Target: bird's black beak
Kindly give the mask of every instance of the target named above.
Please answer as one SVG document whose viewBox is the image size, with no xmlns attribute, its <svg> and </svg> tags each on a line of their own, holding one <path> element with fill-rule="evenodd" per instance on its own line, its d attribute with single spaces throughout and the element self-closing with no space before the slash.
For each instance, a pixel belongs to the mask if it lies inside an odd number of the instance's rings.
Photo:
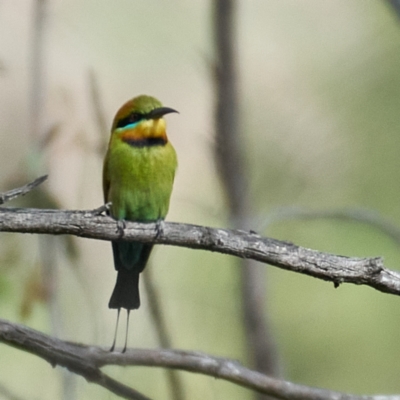
<svg viewBox="0 0 400 400">
<path fill-rule="evenodd" d="M 159 107 L 161 108 L 157 108 L 149 112 L 146 116 L 149 119 L 156 119 L 160 118 L 169 113 L 177 113 L 179 112 L 171 108 L 165 107 Z"/>
</svg>

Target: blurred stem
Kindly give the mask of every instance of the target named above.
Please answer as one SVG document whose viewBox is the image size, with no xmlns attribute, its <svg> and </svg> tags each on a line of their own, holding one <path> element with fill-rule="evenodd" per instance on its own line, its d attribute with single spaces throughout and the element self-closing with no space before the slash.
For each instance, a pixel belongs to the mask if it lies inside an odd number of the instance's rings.
<svg viewBox="0 0 400 400">
<path fill-rule="evenodd" d="M 152 319 L 156 329 L 155 329 L 161 348 L 168 349 L 172 348 L 172 344 L 168 330 L 166 321 L 164 317 L 165 313 L 163 311 L 158 290 L 155 284 L 151 270 L 151 266 L 149 264 L 142 274 L 144 286 L 148 296 L 148 303 Z M 182 382 L 178 372 L 168 368 L 166 371 L 168 381 L 169 381 L 171 392 L 171 398 L 174 400 L 183 400 L 185 397 Z"/>
<path fill-rule="evenodd" d="M 46 90 L 45 77 L 45 46 L 48 0 L 36 0 L 33 7 L 33 19 L 31 53 L 31 82 L 30 105 L 31 147 L 28 162 L 28 172 L 36 174 L 42 172 L 44 155 L 43 154 L 44 149 L 40 139 L 43 132 L 43 109 Z M 57 337 L 62 336 L 63 327 L 59 303 L 58 293 L 57 264 L 57 249 L 58 239 L 50 236 L 44 236 L 39 242 L 43 281 L 43 284 L 47 293 L 47 303 L 49 307 L 50 317 L 50 322 L 53 334 Z M 62 398 L 65 400 L 74 400 L 76 397 L 72 380 L 76 379 L 69 372 L 64 370 L 62 373 Z"/>
<path fill-rule="evenodd" d="M 6 400 L 23 400 L 23 399 L 10 391 L 7 387 L 2 384 L 0 384 L 0 398 Z"/>
<path fill-rule="evenodd" d="M 58 247 L 60 240 L 55 236 L 45 235 L 39 238 L 41 264 L 42 266 L 42 274 L 43 284 L 46 291 L 46 298 L 49 309 L 52 335 L 58 338 L 63 336 L 64 329 L 62 315 L 58 293 L 59 288 L 58 287 L 59 284 L 57 254 L 59 254 Z M 66 400 L 71 400 L 76 398 L 76 381 L 75 376 L 69 371 L 64 369 L 60 371 L 62 378 L 62 398 Z"/>
<path fill-rule="evenodd" d="M 400 0 L 387 0 L 388 2 L 393 8 L 397 14 L 398 17 L 400 17 Z"/>
<path fill-rule="evenodd" d="M 362 223 L 374 228 L 384 234 L 392 240 L 399 246 L 400 244 L 400 227 L 395 224 L 390 220 L 380 215 L 377 211 L 363 208 L 331 209 L 333 210 L 310 210 L 300 207 L 295 206 L 293 207 L 283 207 L 275 210 L 269 213 L 265 216 L 261 216 L 257 219 L 258 223 L 257 232 L 261 232 L 264 233 L 272 224 L 277 223 L 294 220 L 332 219 L 346 221 Z"/>
<path fill-rule="evenodd" d="M 102 158 L 106 151 L 109 139 L 109 129 L 107 121 L 105 117 L 104 107 L 103 107 L 98 81 L 94 70 L 89 70 L 89 87 L 91 100 L 98 131 L 100 136 L 99 141 L 99 145 L 96 149 Z"/>
<path fill-rule="evenodd" d="M 234 226 L 242 226 L 247 224 L 247 213 L 249 201 L 244 166 L 243 144 L 240 139 L 240 124 L 237 85 L 237 73 L 234 43 L 234 26 L 235 0 L 216 0 L 215 5 L 214 20 L 217 61 L 215 75 L 216 81 L 215 132 L 216 145 L 215 150 L 216 161 L 221 180 L 224 187 L 229 208 L 230 218 Z"/>
<path fill-rule="evenodd" d="M 45 28 L 46 20 L 47 0 L 36 0 L 34 4 L 33 13 L 33 22 L 31 56 L 31 77 L 30 110 L 31 110 L 30 123 L 32 139 L 33 144 L 37 147 L 42 127 L 42 122 L 41 120 L 45 93 L 44 74 L 44 50 Z"/>
<path fill-rule="evenodd" d="M 215 158 L 218 172 L 223 186 L 228 207 L 229 218 L 234 228 L 243 229 L 249 229 L 251 203 L 247 183 L 249 179 L 245 162 L 244 151 L 244 142 L 241 137 L 241 127 L 237 81 L 237 66 L 234 29 L 236 1 L 232 0 L 216 0 L 214 14 L 214 26 L 217 63 L 215 73 L 216 105 L 215 110 Z M 248 350 L 253 363 L 256 369 L 269 375 L 277 375 L 279 370 L 276 354 L 276 348 L 268 321 L 264 316 L 265 292 L 265 270 L 260 268 L 254 261 L 246 260 L 240 260 L 242 302 L 244 323 Z M 261 394 L 258 398 L 264 398 Z"/>
<path fill-rule="evenodd" d="M 46 292 L 46 301 L 49 306 L 51 327 L 52 334 L 57 337 L 60 337 L 60 332 L 62 332 L 62 324 L 59 318 L 60 313 L 60 309 L 57 296 L 56 294 L 58 289 L 57 284 L 58 279 L 57 278 L 57 237 L 49 235 L 45 235 L 39 238 L 40 256 L 42 268 L 42 276 L 43 284 Z"/>
</svg>

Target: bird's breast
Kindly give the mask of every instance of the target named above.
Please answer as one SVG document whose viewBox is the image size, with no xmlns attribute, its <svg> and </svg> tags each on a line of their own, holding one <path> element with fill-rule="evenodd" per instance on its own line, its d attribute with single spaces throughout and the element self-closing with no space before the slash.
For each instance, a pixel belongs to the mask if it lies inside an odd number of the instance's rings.
<svg viewBox="0 0 400 400">
<path fill-rule="evenodd" d="M 122 141 L 118 146 L 114 146 L 108 157 L 107 167 L 110 184 L 107 200 L 112 202 L 112 215 L 117 218 L 133 220 L 155 220 L 166 216 L 169 206 L 169 199 L 171 194 L 175 172 L 177 164 L 175 151 L 169 142 L 163 145 L 138 146 Z"/>
</svg>

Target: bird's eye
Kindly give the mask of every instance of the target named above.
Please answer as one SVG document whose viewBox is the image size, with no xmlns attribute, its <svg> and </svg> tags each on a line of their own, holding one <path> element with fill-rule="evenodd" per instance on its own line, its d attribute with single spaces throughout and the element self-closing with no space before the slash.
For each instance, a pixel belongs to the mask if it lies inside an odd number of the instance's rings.
<svg viewBox="0 0 400 400">
<path fill-rule="evenodd" d="M 117 124 L 116 128 L 122 128 L 128 125 L 130 125 L 140 121 L 142 118 L 143 120 L 143 115 L 136 113 L 133 112 L 126 117 L 119 120 Z"/>
<path fill-rule="evenodd" d="M 129 117 L 130 123 L 134 123 L 139 121 L 139 120 L 143 118 L 143 116 L 137 113 L 131 113 Z"/>
</svg>

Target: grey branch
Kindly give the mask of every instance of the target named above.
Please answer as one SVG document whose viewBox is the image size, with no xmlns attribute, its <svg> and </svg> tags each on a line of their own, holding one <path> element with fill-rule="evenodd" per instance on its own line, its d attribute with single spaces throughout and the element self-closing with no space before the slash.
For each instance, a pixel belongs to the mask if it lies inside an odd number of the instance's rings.
<svg viewBox="0 0 400 400">
<path fill-rule="evenodd" d="M 103 373 L 90 356 L 92 348 L 62 341 L 29 328 L 0 319 L 0 342 L 6 343 L 12 346 L 36 355 L 47 361 L 54 367 L 58 365 L 66 368 L 72 372 L 84 377 L 87 381 L 96 383 L 106 388 L 113 393 L 123 398 L 134 400 L 149 400 L 149 398 L 132 389 L 127 386 L 122 384 Z"/>
<path fill-rule="evenodd" d="M 0 319 L 0 341 L 38 356 L 47 361 L 53 366 L 60 365 L 84 377 L 91 382 L 96 382 L 122 397 L 129 399 L 146 399 L 148 398 L 117 382 L 101 372 L 100 368 L 109 365 L 162 367 L 182 370 L 206 375 L 226 380 L 244 387 L 285 400 L 340 400 L 400 400 L 400 396 L 358 396 L 300 385 L 270 377 L 244 367 L 238 362 L 223 358 L 213 357 L 203 353 L 175 350 L 166 350 L 130 349 L 125 353 L 112 353 L 99 347 L 80 345 L 56 339 L 27 327 Z"/>
<path fill-rule="evenodd" d="M 22 196 L 28 193 L 47 179 L 48 175 L 44 175 L 29 183 L 21 187 L 14 189 L 11 190 L 4 193 L 0 194 L 0 204 L 3 204 L 20 196 Z"/>
<path fill-rule="evenodd" d="M 165 222 L 163 230 L 160 234 L 155 223 L 144 224 L 126 221 L 125 226 L 122 230 L 113 218 L 88 211 L 73 211 L 30 209 L 0 208 L 0 232 L 12 232 L 46 234 L 69 234 L 87 238 L 106 240 L 114 240 L 119 239 L 192 248 L 218 252 L 244 258 L 252 259 L 284 269 L 332 282 L 337 286 L 342 283 L 351 283 L 359 285 L 367 285 L 383 292 L 400 295 L 400 273 L 384 268 L 382 258 L 360 258 L 335 255 L 301 247 L 291 243 L 260 236 L 254 233 L 238 230 L 231 230 L 178 223 Z"/>
</svg>

